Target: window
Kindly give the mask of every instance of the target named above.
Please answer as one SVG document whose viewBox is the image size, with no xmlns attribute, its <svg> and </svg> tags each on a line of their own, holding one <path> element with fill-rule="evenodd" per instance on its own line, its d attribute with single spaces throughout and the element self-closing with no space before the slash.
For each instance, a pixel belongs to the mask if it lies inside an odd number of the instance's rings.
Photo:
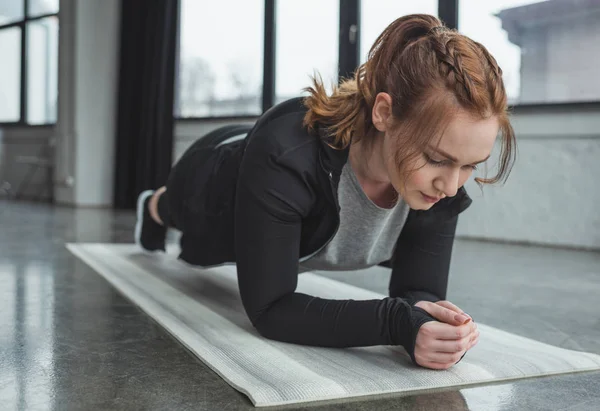
<svg viewBox="0 0 600 411">
<path fill-rule="evenodd" d="M 339 0 L 279 0 L 276 5 L 276 40 L 275 103 L 304 94 L 302 89 L 312 84 L 311 78 L 316 72 L 320 75 L 328 89 L 331 90 L 330 85 L 337 83 L 339 44 Z"/>
<path fill-rule="evenodd" d="M 20 118 L 20 105 L 21 99 L 20 94 L 21 72 L 21 29 L 16 26 L 0 30 L 0 56 L 2 56 L 3 62 L 0 66 L 0 122 L 18 122 Z"/>
<path fill-rule="evenodd" d="M 58 84 L 58 21 L 57 17 L 48 17 L 27 23 L 27 79 L 27 123 L 32 124 L 56 123 Z"/>
<path fill-rule="evenodd" d="M 404 15 L 416 13 L 438 14 L 438 0 L 426 0 L 406 2 L 391 0 L 350 1 L 342 11 L 340 0 L 226 0 L 219 2 L 204 0 L 181 0 L 178 81 L 174 114 L 179 118 L 261 115 L 264 105 L 276 104 L 293 97 L 307 94 L 302 90 L 311 85 L 311 76 L 319 74 L 329 92 L 338 81 L 340 46 L 340 19 L 355 21 L 360 3 L 361 62 L 365 61 L 369 49 L 377 37 L 393 20 Z M 349 40 L 343 53 L 342 70 L 349 72 L 355 64 L 356 51 Z M 268 94 L 263 102 L 263 87 L 266 93 L 273 92 L 273 102 Z M 265 42 L 265 31 L 274 35 Z M 263 85 L 264 66 L 268 75 Z M 273 63 L 274 77 L 269 75 Z M 265 5 L 268 19 L 265 26 Z M 268 53 L 265 60 L 265 43 Z"/>
<path fill-rule="evenodd" d="M 59 0 L 29 0 L 29 13 L 28 11 L 29 16 L 34 17 L 41 15 L 54 14 L 58 13 L 59 9 Z"/>
<path fill-rule="evenodd" d="M 377 38 L 389 24 L 398 18 L 405 15 L 419 13 L 428 14 L 438 16 L 438 0 L 405 1 L 391 0 L 370 0 L 361 2 L 361 20 L 360 24 L 361 28 L 360 61 L 361 64 L 366 61 L 369 50 Z"/>
<path fill-rule="evenodd" d="M 23 20 L 24 16 L 24 5 L 23 0 L 0 0 L 0 25 L 5 25 Z"/>
<path fill-rule="evenodd" d="M 177 117 L 211 117 L 241 115 L 259 115 L 262 111 L 263 44 L 264 32 L 264 0 L 222 0 L 218 2 L 206 0 L 181 0 L 178 93 L 175 111 Z"/>
<path fill-rule="evenodd" d="M 57 78 L 58 46 L 58 0 L 0 0 L 0 52 L 3 62 L 0 66 L 0 123 L 48 124 L 56 122 L 56 110 L 58 90 Z M 23 56 L 27 57 L 25 61 L 21 61 Z"/>
<path fill-rule="evenodd" d="M 496 0 L 492 1 L 460 0 L 459 5 L 459 31 L 483 44 L 494 55 L 503 71 L 508 95 L 511 103 L 558 103 L 600 100 L 600 84 L 597 80 L 598 66 L 600 62 L 600 4 L 596 2 L 583 2 L 575 0 L 548 1 L 522 0 Z"/>
</svg>

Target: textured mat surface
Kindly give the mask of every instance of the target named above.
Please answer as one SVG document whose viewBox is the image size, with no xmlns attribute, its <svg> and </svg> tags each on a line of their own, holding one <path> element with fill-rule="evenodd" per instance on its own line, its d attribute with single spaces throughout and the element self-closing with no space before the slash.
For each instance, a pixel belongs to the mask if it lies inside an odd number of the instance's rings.
<svg viewBox="0 0 600 411">
<path fill-rule="evenodd" d="M 174 254 L 143 255 L 135 245 L 100 244 L 67 244 L 68 249 L 90 266 L 173 335 L 232 386 L 247 395 L 255 406 L 268 406 L 405 392 L 415 392 L 437 388 L 465 386 L 540 376 L 600 369 L 600 355 L 561 349 L 477 323 L 481 333 L 480 342 L 459 364 L 446 371 L 427 370 L 413 366 L 402 348 L 389 346 L 343 349 L 308 347 L 267 340 L 258 335 L 245 315 L 239 297 L 234 265 L 201 270 L 177 261 Z M 300 277 L 298 291 L 326 298 L 343 299 L 370 299 L 384 297 L 379 294 L 305 272 Z"/>
</svg>

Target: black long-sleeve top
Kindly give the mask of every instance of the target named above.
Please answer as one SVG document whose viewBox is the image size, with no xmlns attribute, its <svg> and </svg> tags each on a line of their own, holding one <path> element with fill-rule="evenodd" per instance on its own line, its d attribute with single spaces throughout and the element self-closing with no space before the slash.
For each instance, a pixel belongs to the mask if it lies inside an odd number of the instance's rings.
<svg viewBox="0 0 600 411">
<path fill-rule="evenodd" d="M 194 241 L 188 239 L 188 251 L 183 250 L 182 257 L 192 262 L 207 265 L 229 261 L 236 262 L 241 297 L 248 316 L 258 331 L 267 338 L 298 344 L 333 347 L 349 347 L 383 345 L 402 345 L 414 360 L 414 346 L 417 333 L 421 325 L 434 319 L 413 304 L 421 300 L 435 301 L 445 299 L 452 248 L 458 215 L 471 203 L 463 187 L 455 197 L 443 199 L 428 211 L 411 211 L 398 239 L 393 259 L 381 264 L 392 268 L 389 297 L 365 301 L 324 299 L 296 292 L 299 260 L 318 251 L 334 236 L 339 224 L 339 205 L 337 201 L 337 188 L 342 167 L 348 159 L 348 149 L 333 149 L 321 134 L 311 134 L 301 125 L 305 110 L 298 98 L 275 107 L 263 115 L 242 143 L 221 146 L 212 167 L 213 173 L 207 188 L 226 190 L 225 183 L 236 181 L 235 190 L 218 196 L 205 195 L 208 199 L 217 198 L 219 203 L 205 207 L 222 210 L 204 219 L 205 231 L 212 234 L 223 228 L 226 221 L 233 220 L 231 233 L 219 241 L 208 244 L 196 236 L 195 246 L 189 247 Z"/>
</svg>

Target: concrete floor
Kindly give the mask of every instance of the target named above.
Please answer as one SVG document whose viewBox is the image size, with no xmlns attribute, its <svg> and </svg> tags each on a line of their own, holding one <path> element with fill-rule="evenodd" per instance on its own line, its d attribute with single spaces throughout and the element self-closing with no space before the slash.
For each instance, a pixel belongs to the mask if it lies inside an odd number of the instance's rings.
<svg viewBox="0 0 600 411">
<path fill-rule="evenodd" d="M 48 205 L 0 201 L 0 400 L 6 410 L 99 410 L 159 410 L 232 410 L 253 409 L 250 402 L 194 357 L 151 319 L 121 296 L 102 278 L 66 251 L 64 242 L 131 242 L 134 213 L 52 207 Z M 600 354 L 600 254 L 596 253 L 462 241 L 458 241 L 455 247 L 448 297 L 480 322 L 558 346 Z M 443 390 L 424 394 L 315 404 L 288 409 L 344 410 L 600 410 L 600 371 L 549 377 L 457 390 Z M 388 273 L 383 268 L 366 272 L 338 273 L 328 276 L 380 292 L 386 292 Z"/>
</svg>

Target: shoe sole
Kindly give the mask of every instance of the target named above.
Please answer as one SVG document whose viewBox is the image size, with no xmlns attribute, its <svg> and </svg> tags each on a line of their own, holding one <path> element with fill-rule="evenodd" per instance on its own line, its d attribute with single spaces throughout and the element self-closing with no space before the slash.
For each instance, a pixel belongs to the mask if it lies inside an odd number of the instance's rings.
<svg viewBox="0 0 600 411">
<path fill-rule="evenodd" d="M 145 251 L 151 253 L 152 251 L 146 249 L 142 246 L 141 241 L 141 233 L 143 221 L 144 205 L 146 199 L 154 194 L 154 190 L 147 190 L 143 192 L 138 196 L 137 205 L 137 211 L 136 209 L 137 220 L 134 233 L 134 240 L 136 244 Z"/>
</svg>

